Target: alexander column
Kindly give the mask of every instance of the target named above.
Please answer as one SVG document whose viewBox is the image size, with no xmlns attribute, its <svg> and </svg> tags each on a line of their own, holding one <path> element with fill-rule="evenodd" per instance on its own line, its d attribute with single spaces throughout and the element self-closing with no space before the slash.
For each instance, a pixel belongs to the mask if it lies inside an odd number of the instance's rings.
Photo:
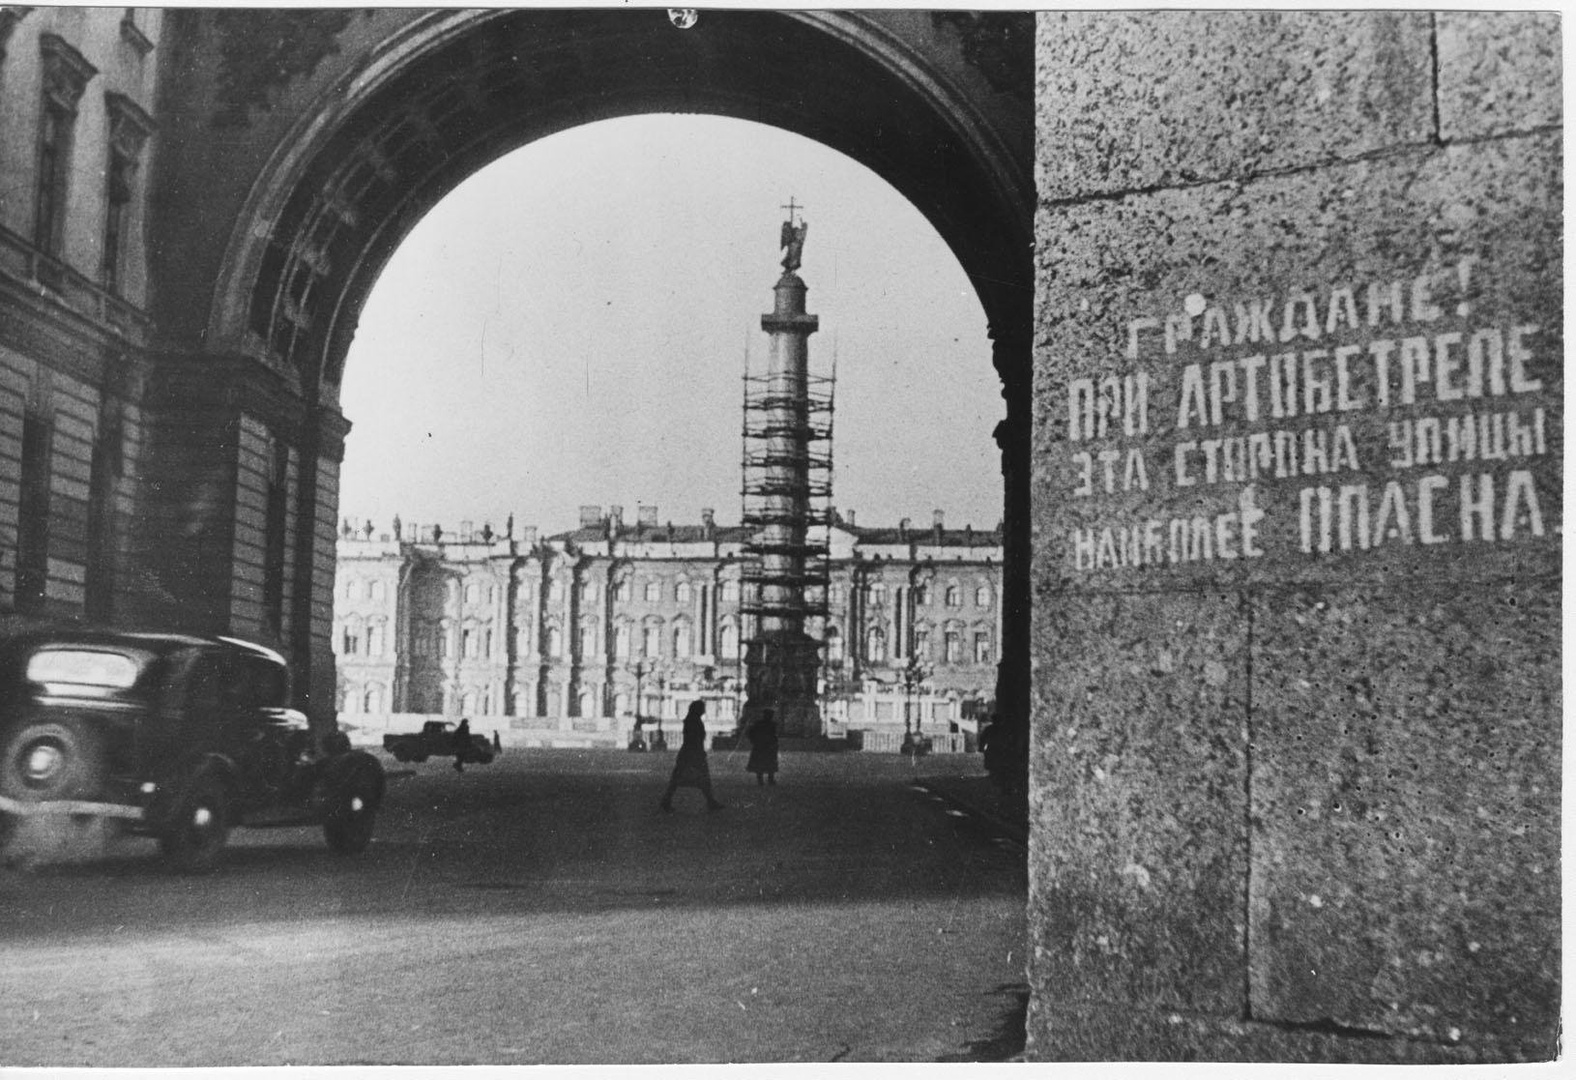
<svg viewBox="0 0 1576 1080">
<path fill-rule="evenodd" d="M 808 339 L 818 328 L 818 317 L 805 311 L 807 287 L 797 273 L 808 225 L 794 219 L 797 208 L 791 200 L 781 234 L 783 272 L 776 284 L 774 311 L 762 316 L 761 326 L 769 336 L 769 355 L 765 377 L 746 377 L 745 432 L 744 523 L 756 530 L 747 550 L 753 559 L 745 580 L 755 587 L 744 608 L 758 617 L 757 630 L 745 646 L 747 696 L 743 720 L 745 728 L 765 709 L 771 708 L 782 737 L 808 737 L 821 734 L 817 684 L 820 642 L 806 633 L 806 619 L 826 614 L 827 544 L 810 529 L 827 525 L 830 508 L 831 383 L 810 373 Z"/>
</svg>

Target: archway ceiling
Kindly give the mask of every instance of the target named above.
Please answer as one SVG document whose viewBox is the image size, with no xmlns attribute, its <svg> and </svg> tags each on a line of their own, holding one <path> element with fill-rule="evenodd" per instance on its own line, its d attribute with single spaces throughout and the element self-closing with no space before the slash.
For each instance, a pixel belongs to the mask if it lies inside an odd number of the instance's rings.
<svg viewBox="0 0 1576 1080">
<path fill-rule="evenodd" d="M 806 21 L 778 13 L 706 12 L 695 29 L 659 33 L 627 11 L 531 11 L 502 12 L 410 62 L 349 115 L 301 173 L 275 222 L 255 276 L 249 323 L 274 356 L 307 373 L 319 370 L 334 385 L 362 303 L 389 255 L 420 216 L 467 176 L 505 152 L 556 131 L 612 117 L 659 112 L 710 113 L 765 123 L 815 139 L 862 162 L 891 183 L 935 225 L 977 287 L 992 324 L 1028 311 L 1030 211 L 977 146 L 965 145 L 966 119 L 949 115 L 907 79 Z"/>
</svg>

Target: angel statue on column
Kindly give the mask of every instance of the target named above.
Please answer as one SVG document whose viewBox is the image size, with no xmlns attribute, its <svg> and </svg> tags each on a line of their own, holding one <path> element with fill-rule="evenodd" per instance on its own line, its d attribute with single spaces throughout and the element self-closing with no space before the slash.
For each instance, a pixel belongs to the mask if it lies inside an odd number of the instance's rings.
<svg viewBox="0 0 1576 1080">
<path fill-rule="evenodd" d="M 809 223 L 801 221 L 796 225 L 791 220 L 783 222 L 781 232 L 780 247 L 787 249 L 781 264 L 786 271 L 795 271 L 800 267 L 804 242 Z"/>
</svg>

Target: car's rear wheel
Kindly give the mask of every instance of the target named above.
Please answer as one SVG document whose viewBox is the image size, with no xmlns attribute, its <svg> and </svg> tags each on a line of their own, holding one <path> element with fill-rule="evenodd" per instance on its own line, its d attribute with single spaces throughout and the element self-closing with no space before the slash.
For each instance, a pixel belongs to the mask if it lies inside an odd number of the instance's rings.
<svg viewBox="0 0 1576 1080">
<path fill-rule="evenodd" d="M 397 747 L 391 751 L 391 754 L 396 761 L 403 763 L 411 761 L 411 757 L 408 751 L 402 747 Z"/>
<path fill-rule="evenodd" d="M 43 801 L 67 799 L 89 799 L 98 794 L 103 777 L 103 747 L 95 733 L 75 724 L 59 722 L 41 722 L 22 725 L 7 744 L 0 765 L 0 793 L 19 801 Z"/>
<path fill-rule="evenodd" d="M 185 873 L 202 873 L 210 871 L 216 866 L 229 832 L 227 791 L 223 781 L 216 775 L 207 773 L 196 776 L 177 799 L 160 836 L 161 851 L 170 868 Z"/>
<path fill-rule="evenodd" d="M 329 782 L 330 786 L 324 802 L 323 830 L 326 842 L 331 849 L 342 854 L 356 854 L 365 850 L 371 841 L 384 787 L 381 768 L 369 754 L 353 754 Z"/>
</svg>

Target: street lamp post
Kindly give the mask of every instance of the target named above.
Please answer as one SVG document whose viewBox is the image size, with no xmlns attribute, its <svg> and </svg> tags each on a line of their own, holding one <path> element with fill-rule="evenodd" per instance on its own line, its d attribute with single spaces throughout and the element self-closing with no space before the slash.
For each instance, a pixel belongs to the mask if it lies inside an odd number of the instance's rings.
<svg viewBox="0 0 1576 1080">
<path fill-rule="evenodd" d="M 653 748 L 660 751 L 666 749 L 666 743 L 662 725 L 663 714 L 667 700 L 667 678 L 665 673 L 657 672 L 657 678 L 659 689 L 659 703 L 657 713 L 657 730 L 653 742 Z"/>
<path fill-rule="evenodd" d="M 912 717 L 915 691 L 922 688 L 924 683 L 933 673 L 932 665 L 920 662 L 917 657 L 911 656 L 903 671 L 903 682 L 905 690 L 905 733 L 902 749 L 902 753 L 913 754 L 925 752 L 923 738 L 920 732 L 920 721 Z"/>
</svg>

